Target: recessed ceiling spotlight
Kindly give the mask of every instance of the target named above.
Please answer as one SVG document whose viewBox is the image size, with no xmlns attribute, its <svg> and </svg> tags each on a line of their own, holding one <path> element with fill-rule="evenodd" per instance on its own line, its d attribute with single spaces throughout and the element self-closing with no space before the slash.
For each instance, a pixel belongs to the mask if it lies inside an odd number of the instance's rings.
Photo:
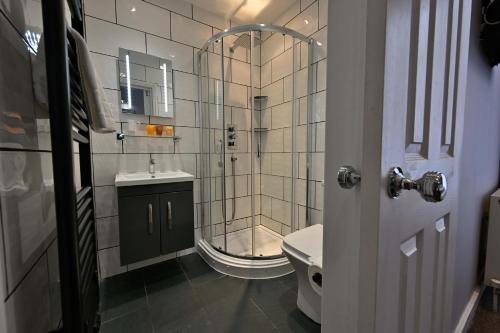
<svg viewBox="0 0 500 333">
<path fill-rule="evenodd" d="M 129 10 L 132 12 L 136 12 L 136 7 L 133 7 Z"/>
<path fill-rule="evenodd" d="M 304 20 L 305 24 L 309 24 L 309 21 L 306 19 Z"/>
<path fill-rule="evenodd" d="M 175 55 L 171 54 L 173 55 L 170 55 L 171 58 L 175 58 Z"/>
</svg>

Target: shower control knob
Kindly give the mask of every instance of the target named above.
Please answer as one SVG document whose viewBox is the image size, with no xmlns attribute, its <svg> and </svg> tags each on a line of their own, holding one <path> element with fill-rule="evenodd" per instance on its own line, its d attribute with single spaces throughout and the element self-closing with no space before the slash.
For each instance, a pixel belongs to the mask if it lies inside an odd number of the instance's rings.
<svg viewBox="0 0 500 333">
<path fill-rule="evenodd" d="M 339 170 L 337 175 L 337 179 L 338 183 L 341 187 L 345 189 L 349 189 L 357 185 L 361 181 L 361 177 L 352 166 L 342 166 Z"/>
<path fill-rule="evenodd" d="M 442 173 L 435 171 L 426 172 L 420 179 L 412 180 L 404 176 L 402 169 L 399 167 L 395 167 L 390 170 L 389 176 L 388 193 L 391 198 L 397 198 L 403 190 L 417 190 L 425 201 L 430 202 L 440 202 L 446 197 L 448 185 L 446 176 Z"/>
</svg>

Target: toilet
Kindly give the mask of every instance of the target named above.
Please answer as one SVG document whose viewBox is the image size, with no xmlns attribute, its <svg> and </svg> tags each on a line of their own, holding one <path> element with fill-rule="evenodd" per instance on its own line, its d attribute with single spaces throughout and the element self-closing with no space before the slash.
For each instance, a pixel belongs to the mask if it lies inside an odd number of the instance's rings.
<svg viewBox="0 0 500 333">
<path fill-rule="evenodd" d="M 321 323 L 322 268 L 323 230 L 323 226 L 318 224 L 303 229 L 287 235 L 283 240 L 282 249 L 296 271 L 298 282 L 298 292 L 297 305 L 300 310 L 315 322 Z"/>
</svg>

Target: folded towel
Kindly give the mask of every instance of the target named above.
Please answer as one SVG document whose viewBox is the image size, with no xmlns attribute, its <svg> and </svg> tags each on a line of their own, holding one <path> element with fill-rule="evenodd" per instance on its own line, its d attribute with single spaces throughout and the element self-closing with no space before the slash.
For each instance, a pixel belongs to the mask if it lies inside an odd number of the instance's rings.
<svg viewBox="0 0 500 333">
<path fill-rule="evenodd" d="M 47 114 L 48 119 L 48 114 L 49 106 L 47 92 L 47 81 L 46 66 L 45 47 L 44 36 L 45 35 L 41 34 L 40 39 L 38 43 L 36 52 L 31 54 L 32 60 L 32 76 L 35 98 L 38 103 Z"/>
<path fill-rule="evenodd" d="M 75 41 L 78 60 L 78 65 L 82 82 L 82 86 L 86 105 L 88 109 L 88 114 L 90 121 L 91 128 L 96 132 L 101 133 L 106 133 L 115 132 L 114 124 L 114 120 L 110 105 L 106 100 L 104 91 L 95 71 L 90 54 L 88 50 L 87 45 L 83 37 L 74 29 L 70 27 L 70 31 Z"/>
</svg>

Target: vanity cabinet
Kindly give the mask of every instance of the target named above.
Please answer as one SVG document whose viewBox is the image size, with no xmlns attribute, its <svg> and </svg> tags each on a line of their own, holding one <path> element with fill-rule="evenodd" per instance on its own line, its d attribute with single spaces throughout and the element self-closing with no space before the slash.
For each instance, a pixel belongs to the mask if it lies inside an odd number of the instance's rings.
<svg viewBox="0 0 500 333">
<path fill-rule="evenodd" d="M 142 195 L 140 196 L 127 196 L 119 198 L 119 212 L 121 255 L 122 264 L 126 264 L 161 255 L 160 243 L 161 239 L 160 227 L 159 200 L 158 195 Z"/>
<path fill-rule="evenodd" d="M 119 224 L 120 228 L 120 256 L 122 265 L 128 264 L 185 249 L 194 246 L 193 182 L 174 183 L 118 187 Z"/>
<path fill-rule="evenodd" d="M 161 220 L 164 221 L 165 228 L 162 229 L 161 242 L 161 249 L 162 253 L 171 253 L 175 251 L 192 247 L 194 242 L 193 197 L 192 191 L 184 191 L 180 192 L 165 193 L 160 195 L 159 202 Z"/>
</svg>

